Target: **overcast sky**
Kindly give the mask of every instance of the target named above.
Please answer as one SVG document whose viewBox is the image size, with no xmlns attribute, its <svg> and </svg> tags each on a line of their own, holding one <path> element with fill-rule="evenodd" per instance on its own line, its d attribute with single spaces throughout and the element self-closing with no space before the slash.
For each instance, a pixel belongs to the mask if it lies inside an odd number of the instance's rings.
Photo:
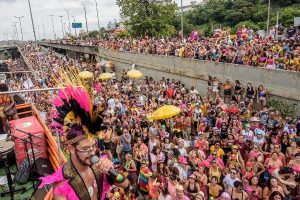
<svg viewBox="0 0 300 200">
<path fill-rule="evenodd" d="M 66 25 L 66 29 L 68 29 L 68 24 L 67 13 L 63 9 L 70 9 L 70 15 L 75 17 L 76 22 L 83 22 L 83 28 L 85 28 L 84 10 L 83 9 L 82 3 L 86 4 L 88 24 L 89 30 L 93 30 L 97 29 L 97 16 L 95 6 L 95 0 L 31 0 L 31 4 L 37 39 L 44 38 L 44 29 L 45 31 L 46 38 L 53 38 L 52 24 L 50 14 L 54 14 L 54 30 L 58 38 L 62 36 L 61 22 L 59 16 L 63 14 L 63 21 Z M 22 23 L 24 40 L 33 40 L 33 35 L 28 2 L 28 0 L 0 0 L 0 17 L 1 21 L 0 30 L 0 40 L 4 40 L 4 35 L 7 34 L 8 38 L 12 40 L 13 26 L 13 22 L 18 22 L 18 20 L 13 16 L 24 16 Z M 119 20 L 119 9 L 116 5 L 116 0 L 97 0 L 100 20 L 100 26 L 106 27 L 107 23 L 115 19 Z M 188 4 L 193 0 L 183 0 L 184 6 Z M 18 23 L 17 27 L 19 35 L 19 40 L 21 37 L 19 23 Z M 71 24 L 74 18 L 70 17 Z M 174 0 L 179 3 L 180 3 L 180 0 Z M 75 33 L 73 29 L 71 33 Z M 43 23 L 45 25 L 43 30 Z"/>
</svg>

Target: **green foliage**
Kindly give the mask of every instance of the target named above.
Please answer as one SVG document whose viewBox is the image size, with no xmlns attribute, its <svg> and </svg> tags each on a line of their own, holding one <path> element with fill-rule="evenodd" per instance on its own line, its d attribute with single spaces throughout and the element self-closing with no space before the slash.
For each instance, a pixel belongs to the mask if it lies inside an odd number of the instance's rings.
<svg viewBox="0 0 300 200">
<path fill-rule="evenodd" d="M 280 11 L 280 22 L 285 26 L 289 26 L 294 24 L 294 17 L 300 17 L 300 7 L 294 6 L 296 7 L 292 6 L 294 7 L 288 7 L 283 9 L 281 13 Z"/>
<path fill-rule="evenodd" d="M 230 27 L 231 33 L 235 33 L 238 27 L 244 24 L 254 29 L 255 30 L 266 29 L 267 16 L 268 10 L 268 0 L 208 0 L 203 4 L 198 5 L 193 9 L 184 13 L 184 34 L 187 35 L 193 30 L 199 30 L 202 35 L 211 36 L 213 33 L 213 29 L 220 27 Z M 117 4 L 120 8 L 122 17 L 125 25 L 131 36 L 138 37 L 145 35 L 159 37 L 166 37 L 174 35 L 181 29 L 181 23 L 180 12 L 177 12 L 177 6 L 173 0 L 117 0 Z M 276 14 L 279 10 L 279 22 L 284 26 L 289 26 L 293 24 L 294 17 L 300 17 L 300 0 L 271 0 L 270 26 L 274 26 L 276 23 Z M 109 25 L 113 26 L 112 21 Z M 127 37 L 122 35 L 119 37 Z"/>
<path fill-rule="evenodd" d="M 259 30 L 261 28 L 258 24 L 253 22 L 249 20 L 245 21 L 243 21 L 235 25 L 235 26 L 232 30 L 231 28 L 231 32 L 232 34 L 236 33 L 237 29 L 242 26 L 244 25 L 251 28 L 255 31 Z"/>
<path fill-rule="evenodd" d="M 191 27 L 201 27 L 200 32 L 210 36 L 212 29 L 220 26 L 225 27 L 231 27 L 231 32 L 234 33 L 238 27 L 244 24 L 256 30 L 262 29 L 266 29 L 266 25 L 268 9 L 268 0 L 207 0 L 207 2 L 203 4 L 195 6 L 196 8 L 184 14 L 187 21 L 184 28 L 187 35 L 190 31 Z M 300 0 L 271 0 L 270 26 L 276 25 L 276 12 L 279 11 L 280 15 L 279 19 L 279 23 L 283 24 L 284 26 L 288 26 L 293 24 L 294 17 L 300 16 Z M 177 30 L 179 30 L 178 26 L 175 26 Z"/>
<path fill-rule="evenodd" d="M 116 34 L 117 39 L 118 38 L 127 38 L 131 36 L 129 32 L 130 31 L 122 31 Z"/>
<path fill-rule="evenodd" d="M 95 30 L 93 31 L 88 32 L 88 37 L 92 38 L 96 38 L 99 34 L 99 31 Z"/>
<path fill-rule="evenodd" d="M 173 21 L 176 17 L 176 13 L 177 7 L 175 3 L 171 0 L 167 0 L 163 1 L 159 0 L 117 0 L 117 4 L 120 8 L 121 12 L 121 17 L 123 18 L 125 26 L 129 29 L 131 35 L 136 36 L 144 36 L 144 35 L 161 37 L 162 36 L 172 36 L 175 32 L 175 28 L 173 25 Z"/>
</svg>

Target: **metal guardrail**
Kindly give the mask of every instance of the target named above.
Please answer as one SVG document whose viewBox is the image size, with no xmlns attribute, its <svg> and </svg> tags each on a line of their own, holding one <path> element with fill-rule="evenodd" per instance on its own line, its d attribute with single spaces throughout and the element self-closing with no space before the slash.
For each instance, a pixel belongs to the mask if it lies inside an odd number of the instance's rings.
<svg viewBox="0 0 300 200">
<path fill-rule="evenodd" d="M 2 94 L 11 94 L 26 93 L 31 93 L 38 92 L 49 91 L 53 91 L 65 88 L 66 87 L 57 87 L 53 88 L 44 88 L 38 89 L 22 90 L 14 91 L 0 92 L 0 96 Z"/>
<path fill-rule="evenodd" d="M 25 73 L 38 73 L 43 71 L 13 71 L 11 72 L 0 72 L 0 74 L 12 74 Z"/>
</svg>

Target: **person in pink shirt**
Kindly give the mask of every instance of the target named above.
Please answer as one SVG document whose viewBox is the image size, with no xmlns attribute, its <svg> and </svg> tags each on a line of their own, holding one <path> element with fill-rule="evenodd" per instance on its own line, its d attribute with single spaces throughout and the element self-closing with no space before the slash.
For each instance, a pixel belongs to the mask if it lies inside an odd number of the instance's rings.
<svg viewBox="0 0 300 200">
<path fill-rule="evenodd" d="M 184 189 L 182 185 L 178 185 L 176 189 L 176 193 L 175 200 L 189 200 L 191 199 L 184 194 Z"/>
</svg>

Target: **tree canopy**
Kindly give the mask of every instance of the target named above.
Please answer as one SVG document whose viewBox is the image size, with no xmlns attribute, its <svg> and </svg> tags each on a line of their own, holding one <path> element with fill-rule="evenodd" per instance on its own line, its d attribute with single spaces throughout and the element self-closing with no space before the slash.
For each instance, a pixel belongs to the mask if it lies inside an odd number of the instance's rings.
<svg viewBox="0 0 300 200">
<path fill-rule="evenodd" d="M 171 0 L 163 0 L 165 1 L 159 0 L 117 0 L 117 4 L 120 8 L 121 12 L 121 16 L 124 20 L 124 24 L 128 27 L 130 31 L 133 36 L 142 36 L 146 35 L 151 36 L 172 36 L 175 32 L 175 28 L 172 23 L 176 15 L 177 5 Z"/>
<path fill-rule="evenodd" d="M 229 28 L 233 34 L 238 27 L 244 24 L 256 30 L 262 29 L 266 29 L 268 8 L 268 4 L 269 0 L 206 0 L 203 4 L 197 5 L 191 10 L 184 13 L 184 31 L 185 35 L 189 34 L 193 29 L 199 30 L 202 34 L 211 35 L 214 29 L 219 27 L 224 28 L 224 27 Z M 131 35 L 136 36 L 145 36 L 144 35 L 160 37 L 167 37 L 176 34 L 180 29 L 180 13 L 176 5 L 173 0 L 117 0 L 117 4 L 120 8 L 122 17 L 125 25 L 129 31 Z M 279 12 L 279 23 L 286 27 L 292 25 L 295 17 L 300 17 L 300 0 L 271 0 L 271 5 L 270 26 L 276 25 L 276 13 Z"/>
<path fill-rule="evenodd" d="M 207 0 L 206 3 L 199 5 L 195 6 L 195 8 L 185 14 L 184 19 L 186 20 L 185 33 L 189 32 L 193 29 L 199 29 L 202 33 L 207 34 L 212 34 L 212 30 L 217 27 L 229 27 L 233 33 L 239 25 L 245 24 L 249 26 L 255 30 L 261 29 L 265 29 L 266 25 L 268 9 L 268 0 Z M 271 26 L 276 24 L 276 13 L 279 12 L 279 23 L 285 26 L 288 26 L 293 24 L 294 17 L 300 17 L 300 5 L 299 7 L 300 0 L 271 0 L 271 7 L 270 24 Z"/>
</svg>

